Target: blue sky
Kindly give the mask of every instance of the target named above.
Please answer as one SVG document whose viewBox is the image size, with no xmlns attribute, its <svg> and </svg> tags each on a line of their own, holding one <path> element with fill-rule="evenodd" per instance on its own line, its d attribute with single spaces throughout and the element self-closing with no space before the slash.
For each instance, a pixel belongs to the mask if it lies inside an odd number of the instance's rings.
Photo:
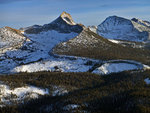
<svg viewBox="0 0 150 113">
<path fill-rule="evenodd" d="M 106 17 L 110 16 L 115 15 L 131 19 L 131 18 L 135 17 L 141 19 L 150 21 L 150 0 L 0 0 L 0 27 L 9 26 L 15 28 L 25 27 L 36 24 L 42 25 L 48 23 L 49 23 L 55 19 L 64 11 L 65 11 L 71 14 L 75 22 L 80 23 L 81 23 L 87 26 L 90 25 L 97 25 L 101 23 Z"/>
</svg>

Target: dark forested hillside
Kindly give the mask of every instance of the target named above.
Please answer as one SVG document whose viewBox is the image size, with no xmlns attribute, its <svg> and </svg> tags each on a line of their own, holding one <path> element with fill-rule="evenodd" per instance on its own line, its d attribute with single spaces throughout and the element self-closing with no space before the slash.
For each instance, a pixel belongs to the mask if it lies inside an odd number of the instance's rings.
<svg viewBox="0 0 150 113">
<path fill-rule="evenodd" d="M 134 60 L 142 62 L 146 64 L 150 64 L 150 50 L 148 49 L 137 48 L 127 47 L 127 46 L 125 47 L 121 45 L 113 43 L 102 37 L 96 34 L 88 29 L 84 30 L 78 36 L 73 39 L 69 40 L 68 42 L 64 42 L 60 44 L 58 44 L 55 48 L 54 46 L 53 52 L 57 54 L 70 55 L 74 56 L 78 56 L 94 58 L 98 59 L 105 60 L 119 59 Z"/>
<path fill-rule="evenodd" d="M 0 80 L 9 85 L 13 88 L 27 84 L 33 85 L 41 87 L 47 88 L 51 85 L 55 84 L 56 85 L 66 86 L 69 93 L 59 96 L 51 96 L 47 95 L 37 99 L 26 102 L 20 105 L 12 105 L 0 108 L 0 113 L 35 113 L 55 113 L 59 112 L 64 113 L 76 112 L 105 113 L 150 113 L 150 86 L 143 81 L 147 78 L 150 78 L 150 71 L 145 71 L 141 72 L 137 71 L 131 71 L 133 72 L 127 71 L 129 72 L 124 72 L 115 74 L 111 74 L 108 76 L 101 76 L 93 74 L 87 73 L 56 73 L 46 72 L 28 73 L 22 73 L 14 75 L 6 76 L 0 76 Z M 75 105 L 79 107 L 69 109 L 64 109 L 69 105 Z"/>
</svg>

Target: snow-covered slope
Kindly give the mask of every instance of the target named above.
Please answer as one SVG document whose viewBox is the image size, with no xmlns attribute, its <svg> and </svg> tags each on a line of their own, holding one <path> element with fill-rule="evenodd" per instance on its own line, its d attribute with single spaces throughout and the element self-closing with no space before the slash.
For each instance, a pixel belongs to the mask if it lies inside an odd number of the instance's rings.
<svg viewBox="0 0 150 113">
<path fill-rule="evenodd" d="M 8 50 L 13 50 L 13 49 L 21 47 L 25 41 L 29 41 L 29 39 L 27 39 L 23 34 L 22 36 L 21 31 L 8 27 L 3 27 L 5 28 L 0 28 L 0 54 L 1 54 Z"/>
<path fill-rule="evenodd" d="M 9 86 L 2 84 L 0 84 L 0 106 L 7 105 L 14 103 L 15 101 L 19 103 L 20 102 L 24 101 L 24 99 L 38 98 L 39 96 L 49 94 L 49 93 L 48 89 L 42 89 L 37 87 L 31 86 L 19 87 L 14 89 L 10 89 Z"/>
<path fill-rule="evenodd" d="M 113 39 L 117 39 L 133 41 L 146 41 L 150 39 L 150 28 L 146 26 L 150 25 L 149 24 L 145 22 L 141 21 L 140 22 L 138 21 L 134 21 L 124 18 L 115 16 L 111 16 L 107 18 L 106 19 L 106 20 L 99 25 L 98 26 L 97 33 L 101 36 L 105 37 L 106 38 Z M 134 18 L 133 20 L 135 20 Z"/>
<path fill-rule="evenodd" d="M 88 27 L 92 32 L 97 33 L 97 26 L 88 26 Z"/>
<path fill-rule="evenodd" d="M 29 73 L 34 72 L 42 71 L 59 72 L 88 72 L 90 68 L 91 68 L 97 63 L 102 61 L 97 60 L 87 59 L 88 58 L 72 57 L 74 56 L 66 58 L 65 57 L 65 56 L 61 58 L 52 58 L 52 57 L 46 60 L 41 61 L 25 65 L 18 66 L 11 71 L 14 72 L 31 72 Z M 91 65 L 87 65 L 88 62 L 92 62 L 92 64 Z"/>
<path fill-rule="evenodd" d="M 23 103 L 28 100 L 35 99 L 41 96 L 46 95 L 52 96 L 65 95 L 63 94 L 68 93 L 68 89 L 67 91 L 66 87 L 62 86 L 50 85 L 49 88 L 45 88 L 33 86 L 34 85 L 25 85 L 17 87 L 11 88 L 13 87 L 9 87 L 9 85 L 4 84 L 1 80 L 0 83 L 0 107 L 3 107 L 7 105 L 13 105 Z"/>
<path fill-rule="evenodd" d="M 0 28 L 0 73 L 7 73 L 5 72 L 9 73 L 9 70 L 16 66 L 17 65 L 17 61 L 16 57 L 19 57 L 19 55 L 17 54 L 14 55 L 14 57 L 8 57 L 10 56 L 6 54 L 9 53 L 14 53 L 16 51 L 20 51 L 22 47 L 23 47 L 25 43 L 31 42 L 31 40 L 23 35 L 21 32 L 21 31 L 8 27 L 3 27 L 5 28 Z M 21 52 L 24 53 L 24 51 Z"/>
<path fill-rule="evenodd" d="M 132 18 L 131 20 L 135 22 L 145 26 L 150 28 L 150 22 L 141 20 L 136 18 Z"/>
<path fill-rule="evenodd" d="M 105 63 L 93 71 L 93 73 L 100 74 L 105 75 L 103 74 L 117 73 L 122 71 L 133 70 L 144 69 L 144 65 L 141 64 L 141 63 L 130 61 L 123 61 L 119 60 L 121 61 L 117 60 L 119 61 Z"/>
<path fill-rule="evenodd" d="M 150 83 L 150 79 L 148 78 L 147 78 L 143 81 L 147 82 L 145 83 L 149 85 Z"/>
<path fill-rule="evenodd" d="M 8 27 L 2 28 L 0 30 L 0 41 L 1 45 L 0 64 L 0 74 L 3 74 L 15 72 L 27 72 L 46 71 L 50 71 L 73 72 L 86 72 L 97 62 L 101 62 L 98 60 L 94 61 L 94 60 L 86 58 L 81 57 L 88 57 L 93 53 L 91 59 L 95 55 L 94 51 L 96 50 L 96 55 L 98 59 L 106 59 L 123 58 L 116 56 L 116 52 L 117 53 L 122 56 L 125 52 L 129 54 L 128 49 L 124 51 L 125 48 L 123 46 L 115 44 L 91 31 L 90 28 L 87 28 L 74 22 L 69 13 L 63 12 L 59 17 L 50 24 L 46 24 L 42 26 L 36 25 L 27 28 L 23 28 L 22 31 L 13 29 Z M 62 52 L 65 55 L 69 55 L 80 56 L 81 58 L 77 57 L 67 58 L 66 60 L 66 56 L 60 57 L 53 54 L 53 52 L 57 54 Z M 90 65 L 86 65 L 86 63 L 91 61 L 95 63 Z M 5 47 L 10 49 L 3 50 Z"/>
<path fill-rule="evenodd" d="M 49 52 L 56 44 L 58 44 L 63 41 L 66 41 L 78 35 L 78 34 L 73 32 L 71 33 L 60 33 L 57 31 L 49 31 L 45 32 L 41 32 L 38 34 L 29 34 L 25 36 L 29 37 L 32 41 L 25 42 L 22 46 L 21 48 L 10 50 L 5 52 L 4 55 L 1 56 L 0 67 L 0 73 L 9 73 L 9 71 L 19 65 L 30 63 L 45 59 L 51 59 L 51 55 L 50 57 Z"/>
<path fill-rule="evenodd" d="M 69 33 L 73 32 L 80 33 L 83 29 L 83 25 L 76 24 L 73 20 L 70 14 L 69 14 L 65 12 L 63 12 L 57 19 L 52 22 L 48 24 L 42 25 L 44 26 L 36 25 L 25 28 L 21 28 L 21 31 L 22 29 L 25 33 L 30 34 L 36 34 L 42 32 L 51 30 L 55 30 L 62 33 Z"/>
<path fill-rule="evenodd" d="M 0 29 L 1 43 L 1 52 L 3 52 L 4 53 L 0 55 L 0 73 L 10 73 L 11 70 L 17 66 L 24 64 L 30 63 L 43 60 L 44 59 L 51 59 L 49 53 L 53 47 L 61 42 L 66 41 L 77 36 L 79 34 L 76 32 L 78 32 L 82 31 L 82 26 L 78 25 L 74 23 L 71 17 L 68 13 L 63 12 L 59 18 L 55 20 L 49 25 L 48 24 L 41 27 L 41 31 L 39 32 L 32 32 L 32 29 L 28 28 L 24 29 L 24 31 L 16 30 L 15 30 L 11 28 L 4 28 Z M 32 28 L 36 31 L 39 26 L 37 25 Z M 61 31 L 63 32 L 59 31 L 64 29 L 69 29 L 69 31 L 65 32 Z M 48 26 L 53 26 L 53 27 L 47 30 L 45 26 L 50 27 Z M 10 48 L 8 51 L 8 49 L 4 51 L 4 48 L 8 46 Z M 59 28 L 60 29 L 55 29 L 56 27 L 54 24 L 56 25 L 57 23 L 57 28 Z M 31 31 L 30 33 L 26 31 Z M 77 29 L 77 31 L 76 30 L 74 29 Z"/>
</svg>

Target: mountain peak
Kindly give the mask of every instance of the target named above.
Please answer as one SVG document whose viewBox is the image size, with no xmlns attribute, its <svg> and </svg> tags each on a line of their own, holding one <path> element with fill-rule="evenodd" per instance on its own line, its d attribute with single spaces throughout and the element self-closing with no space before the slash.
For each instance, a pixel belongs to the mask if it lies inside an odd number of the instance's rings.
<svg viewBox="0 0 150 113">
<path fill-rule="evenodd" d="M 76 24 L 73 20 L 70 14 L 64 11 L 63 13 L 62 11 L 62 14 L 60 16 L 64 21 L 71 25 L 76 25 Z"/>
<path fill-rule="evenodd" d="M 122 20 L 120 21 L 125 20 L 129 20 L 125 18 L 119 16 L 113 15 L 114 16 L 110 16 L 106 18 L 106 20 L 113 19 L 118 20 Z"/>
<path fill-rule="evenodd" d="M 72 16 L 68 13 L 64 11 L 63 11 L 60 16 L 63 17 L 63 16 L 67 16 L 71 17 Z"/>
<path fill-rule="evenodd" d="M 139 42 L 148 40 L 149 36 L 149 28 L 145 27 L 148 26 L 148 23 L 146 23 L 141 20 L 135 18 L 131 20 L 126 18 L 115 16 L 111 16 L 107 18 L 106 17 L 105 21 L 103 21 L 99 26 L 98 24 L 98 28 L 97 31 L 99 35 L 109 39 L 117 39 L 124 40 L 135 41 L 139 41 Z"/>
<path fill-rule="evenodd" d="M 70 14 L 65 12 L 61 12 L 63 13 L 57 18 L 53 21 L 51 23 L 42 25 L 43 26 L 39 25 L 35 25 L 25 28 L 21 28 L 21 30 L 25 32 L 27 34 L 35 34 L 45 31 L 45 32 L 51 30 L 60 31 L 58 32 L 65 33 L 72 33 L 70 32 L 80 33 L 83 29 L 84 26 L 80 24 L 76 24 L 73 20 Z"/>
</svg>

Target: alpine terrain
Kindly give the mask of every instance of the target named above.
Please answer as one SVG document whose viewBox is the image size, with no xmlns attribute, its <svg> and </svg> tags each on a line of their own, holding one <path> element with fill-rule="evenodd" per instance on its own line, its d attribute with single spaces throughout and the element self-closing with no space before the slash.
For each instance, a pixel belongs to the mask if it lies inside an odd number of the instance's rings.
<svg viewBox="0 0 150 113">
<path fill-rule="evenodd" d="M 50 23 L 42 25 L 35 25 L 18 29 L 7 27 L 0 28 L 0 113 L 73 113 L 120 113 L 149 113 L 150 111 L 150 64 L 150 22 L 134 18 L 130 20 L 122 17 L 114 16 L 109 17 L 97 26 L 91 26 L 87 27 L 82 24 L 75 23 L 70 14 L 63 12 L 60 16 Z"/>
<path fill-rule="evenodd" d="M 136 41 L 140 42 L 142 41 L 146 41 L 150 40 L 150 29 L 149 25 L 150 26 L 149 22 L 144 21 L 134 18 L 130 20 L 122 17 L 115 16 L 111 16 L 107 18 L 106 17 L 106 21 L 105 19 L 99 26 L 98 24 L 97 33 L 100 35 L 106 38 L 113 39 L 127 40 L 132 41 Z"/>
</svg>

